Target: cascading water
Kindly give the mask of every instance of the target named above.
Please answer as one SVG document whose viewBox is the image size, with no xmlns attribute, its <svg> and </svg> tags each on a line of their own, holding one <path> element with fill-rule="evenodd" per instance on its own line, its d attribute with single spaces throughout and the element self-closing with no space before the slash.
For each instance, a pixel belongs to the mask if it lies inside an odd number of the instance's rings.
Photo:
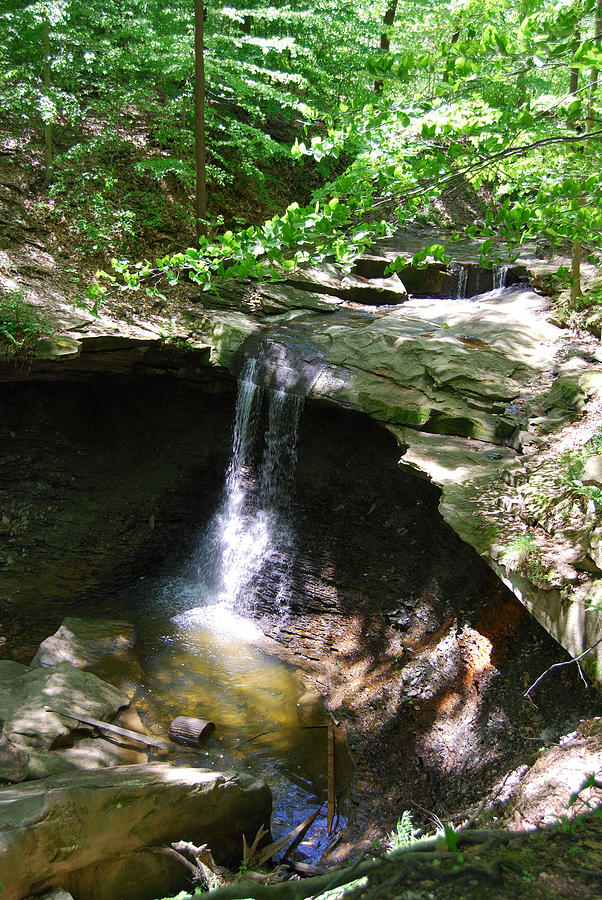
<svg viewBox="0 0 602 900">
<path fill-rule="evenodd" d="M 289 518 L 297 451 L 298 428 L 303 405 L 303 396 L 274 389 L 265 389 L 257 384 L 257 361 L 249 358 L 244 366 L 239 382 L 231 462 L 227 471 L 223 501 L 208 528 L 197 557 L 199 590 L 205 605 L 195 611 L 204 617 L 213 609 L 212 618 L 223 619 L 228 614 L 240 616 L 253 611 L 259 581 L 263 578 L 269 582 L 269 594 L 276 613 L 285 605 L 288 580 L 294 558 L 294 537 Z M 265 434 L 261 433 L 261 424 L 267 419 Z"/>
<path fill-rule="evenodd" d="M 459 300 L 462 299 L 466 299 L 466 295 L 468 283 L 468 267 L 460 265 L 458 269 L 458 281 L 457 283 L 455 299 Z"/>
<path fill-rule="evenodd" d="M 164 733 L 175 714 L 197 715 L 215 722 L 217 738 L 208 741 L 201 764 L 215 769 L 248 768 L 262 773 L 274 793 L 273 835 L 279 839 L 320 806 L 327 789 L 326 740 L 316 740 L 316 732 L 302 727 L 296 705 L 305 688 L 295 669 L 265 650 L 265 639 L 252 614 L 260 596 L 262 612 L 269 608 L 274 619 L 282 618 L 297 557 L 292 519 L 294 478 L 303 394 L 279 390 L 281 370 L 276 365 L 269 370 L 261 358 L 247 358 L 240 371 L 231 458 L 227 469 L 222 500 L 205 531 L 197 553 L 185 573 L 140 586 L 142 594 L 153 610 L 144 630 L 141 684 L 136 706 L 155 731 Z M 325 813 L 313 824 L 311 861 L 316 861 L 331 839 Z M 348 777 L 343 749 L 339 747 L 338 790 L 345 788 Z"/>
<path fill-rule="evenodd" d="M 493 289 L 497 290 L 505 288 L 507 285 L 507 281 L 508 275 L 510 268 L 507 264 L 497 268 L 493 273 Z"/>
</svg>

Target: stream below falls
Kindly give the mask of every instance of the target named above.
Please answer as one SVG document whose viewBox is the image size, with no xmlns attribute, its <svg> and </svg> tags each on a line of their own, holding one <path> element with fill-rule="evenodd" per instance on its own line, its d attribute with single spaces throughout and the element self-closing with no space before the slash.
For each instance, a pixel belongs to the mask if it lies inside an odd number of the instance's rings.
<svg viewBox="0 0 602 900">
<path fill-rule="evenodd" d="M 230 768 L 253 773 L 267 782 L 273 793 L 272 835 L 277 841 L 322 805 L 321 813 L 298 849 L 311 861 L 317 861 L 330 841 L 327 831 L 327 727 L 305 727 L 297 702 L 306 689 L 301 679 L 302 672 L 258 646 L 265 639 L 251 619 L 235 614 L 224 604 L 198 608 L 198 582 L 181 577 L 155 579 L 145 578 L 115 601 L 141 631 L 138 646 L 118 656 L 106 657 L 91 670 L 100 677 L 128 691 L 145 726 L 153 734 L 165 739 L 170 722 L 180 714 L 214 721 L 216 729 L 201 749 L 181 747 L 169 757 L 175 764 L 201 766 L 219 770 Z M 341 801 L 337 826 L 342 827 L 346 822 L 342 797 L 350 777 L 350 762 L 343 743 L 336 743 L 336 795 Z"/>
</svg>

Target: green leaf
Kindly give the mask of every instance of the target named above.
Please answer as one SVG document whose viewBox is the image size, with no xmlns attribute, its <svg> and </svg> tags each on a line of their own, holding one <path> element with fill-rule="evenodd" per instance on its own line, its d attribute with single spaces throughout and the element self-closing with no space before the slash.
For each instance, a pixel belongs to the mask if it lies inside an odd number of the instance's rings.
<svg viewBox="0 0 602 900">
<path fill-rule="evenodd" d="M 444 834 L 447 845 L 450 852 L 455 853 L 457 849 L 458 835 L 450 824 L 446 823 L 444 825 Z"/>
<path fill-rule="evenodd" d="M 602 68 L 602 48 L 598 47 L 593 41 L 586 41 L 581 44 L 575 53 L 571 62 L 571 66 L 577 68 Z"/>
</svg>

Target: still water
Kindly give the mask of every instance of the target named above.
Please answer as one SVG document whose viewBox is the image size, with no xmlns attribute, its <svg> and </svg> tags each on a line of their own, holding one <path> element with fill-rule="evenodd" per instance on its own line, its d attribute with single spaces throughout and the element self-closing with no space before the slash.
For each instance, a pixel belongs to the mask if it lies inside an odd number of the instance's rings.
<svg viewBox="0 0 602 900">
<path fill-rule="evenodd" d="M 302 672 L 260 647 L 263 637 L 251 619 L 233 613 L 226 603 L 194 607 L 198 594 L 198 582 L 172 576 L 164 579 L 142 579 L 134 590 L 120 598 L 121 616 L 135 622 L 141 631 L 138 646 L 117 658 L 108 656 L 92 670 L 98 675 L 126 690 L 130 694 L 143 722 L 151 733 L 165 739 L 170 722 L 180 714 L 214 721 L 216 729 L 202 748 L 175 747 L 168 759 L 175 764 L 247 771 L 265 780 L 273 791 L 272 833 L 275 839 L 282 837 L 322 805 L 321 813 L 298 849 L 311 861 L 316 861 L 330 841 L 326 826 L 327 766 L 327 727 L 305 727 L 296 703 L 306 689 L 301 679 Z M 337 744 L 335 770 L 338 795 L 342 794 L 349 777 L 349 761 L 343 744 Z M 345 818 L 341 816 L 337 825 L 345 825 Z"/>
</svg>

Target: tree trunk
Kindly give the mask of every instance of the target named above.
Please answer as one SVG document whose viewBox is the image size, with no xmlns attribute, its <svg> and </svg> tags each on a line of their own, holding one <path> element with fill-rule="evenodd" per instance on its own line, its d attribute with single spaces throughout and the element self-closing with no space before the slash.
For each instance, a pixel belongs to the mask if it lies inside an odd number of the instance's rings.
<svg viewBox="0 0 602 900">
<path fill-rule="evenodd" d="M 385 52 L 388 52 L 390 48 L 390 30 L 394 22 L 398 3 L 398 0 L 391 0 L 383 19 L 384 30 L 381 34 L 380 43 L 380 49 Z M 383 82 L 380 78 L 374 81 L 374 91 L 381 94 L 383 90 Z"/>
<path fill-rule="evenodd" d="M 51 182 L 53 175 L 53 158 L 52 135 L 52 127 L 50 122 L 45 122 L 44 128 L 45 168 L 45 184 L 47 185 Z M 50 86 L 50 52 L 49 21 L 46 15 L 43 21 L 43 54 L 44 58 L 43 71 L 43 80 L 44 88 L 48 94 Z"/>
<path fill-rule="evenodd" d="M 579 70 L 576 68 L 571 68 L 570 72 L 569 93 L 576 96 L 578 89 Z M 581 40 L 581 34 L 579 28 L 575 32 L 575 44 L 578 46 Z"/>
<path fill-rule="evenodd" d="M 572 266 L 571 271 L 572 279 L 570 301 L 572 307 L 574 307 L 576 299 L 582 294 L 581 285 L 581 267 L 582 245 L 580 240 L 574 240 L 572 246 Z"/>
<path fill-rule="evenodd" d="M 195 167 L 196 177 L 195 200 L 195 222 L 197 243 L 206 232 L 206 225 L 205 220 L 207 209 L 205 131 L 205 88 L 204 65 L 204 7 L 203 0 L 195 0 L 195 35 L 194 39 L 195 59 L 195 117 L 194 121 L 195 129 Z"/>
<path fill-rule="evenodd" d="M 585 129 L 588 134 L 593 130 L 595 117 L 594 106 L 595 96 L 597 91 L 599 71 L 595 67 L 590 70 L 590 79 L 588 104 Z M 600 47 L 602 43 L 602 0 L 598 0 L 596 5 L 595 22 L 595 33 L 594 40 L 596 47 Z"/>
</svg>

